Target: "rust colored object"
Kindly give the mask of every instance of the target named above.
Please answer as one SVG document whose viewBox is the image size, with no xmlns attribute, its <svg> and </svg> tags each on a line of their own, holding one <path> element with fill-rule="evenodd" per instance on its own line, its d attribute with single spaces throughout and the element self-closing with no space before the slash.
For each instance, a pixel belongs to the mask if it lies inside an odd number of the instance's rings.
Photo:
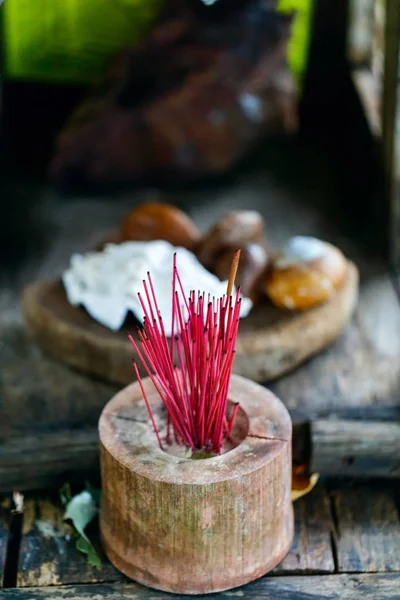
<svg viewBox="0 0 400 600">
<path fill-rule="evenodd" d="M 200 238 L 200 232 L 194 223 L 184 212 L 173 206 L 165 203 L 149 202 L 140 205 L 133 209 L 124 219 L 121 226 L 121 241 L 137 240 L 135 241 L 165 240 L 177 247 L 184 247 L 192 251 L 195 247 Z"/>
<path fill-rule="evenodd" d="M 207 268 L 213 271 L 215 268 L 216 262 L 221 255 L 227 251 L 231 253 L 237 249 L 241 249 L 248 244 L 261 242 L 264 234 L 264 220 L 260 213 L 255 211 L 235 210 L 222 217 L 203 237 L 199 245 L 197 252 L 197 256 L 200 262 Z"/>
<path fill-rule="evenodd" d="M 248 380 L 233 375 L 229 395 L 232 404 L 238 402 L 240 406 L 232 434 L 232 449 L 219 456 L 196 460 L 186 458 L 173 446 L 166 453 L 160 449 L 150 421 L 139 384 L 135 383 L 122 390 L 107 404 L 100 418 L 99 428 L 101 447 L 102 497 L 100 525 L 103 544 L 110 561 L 127 576 L 145 585 L 168 592 L 198 594 L 221 591 L 242 585 L 263 575 L 276 566 L 290 549 L 293 533 L 293 512 L 291 500 L 291 422 L 286 408 L 270 391 Z M 160 423 L 166 422 L 162 404 L 150 380 L 146 379 L 144 384 L 155 418 Z"/>
<path fill-rule="evenodd" d="M 290 18 L 275 12 L 275 3 L 262 0 L 242 0 L 226 2 L 219 0 L 215 5 L 206 7 L 200 2 L 171 2 L 153 31 L 142 45 L 128 50 L 118 58 L 102 85 L 80 106 L 58 138 L 50 171 L 54 181 L 62 185 L 100 185 L 173 178 L 190 179 L 224 171 L 242 157 L 255 142 L 266 135 L 292 132 L 297 126 L 297 112 L 293 81 L 286 64 L 286 50 L 289 33 Z"/>
<path fill-rule="evenodd" d="M 273 303 L 280 308 L 292 310 L 307 310 L 329 299 L 343 284 L 346 274 L 346 259 L 340 250 L 331 244 L 325 243 L 326 254 L 316 260 L 290 265 L 284 268 L 274 268 L 268 273 L 265 286 L 266 293 Z"/>
</svg>

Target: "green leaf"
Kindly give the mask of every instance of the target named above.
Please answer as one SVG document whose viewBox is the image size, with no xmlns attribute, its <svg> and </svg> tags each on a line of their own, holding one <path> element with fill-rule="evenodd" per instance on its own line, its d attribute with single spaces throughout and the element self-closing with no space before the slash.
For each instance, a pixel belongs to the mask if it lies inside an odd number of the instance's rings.
<svg viewBox="0 0 400 600">
<path fill-rule="evenodd" d="M 68 502 L 64 515 L 64 520 L 70 520 L 78 536 L 76 546 L 78 550 L 86 554 L 89 565 L 94 566 L 99 569 L 101 568 L 101 562 L 92 544 L 86 534 L 84 530 L 97 514 L 98 510 L 95 499 L 90 491 L 85 490 L 75 496 Z"/>
<path fill-rule="evenodd" d="M 98 510 L 95 502 L 90 492 L 86 491 L 86 490 L 75 496 L 68 502 L 64 516 L 65 520 L 70 519 L 79 534 L 86 539 L 88 539 L 84 531 L 86 527 L 93 519 L 96 515 Z"/>
<path fill-rule="evenodd" d="M 81 552 L 87 555 L 87 561 L 89 565 L 94 567 L 100 570 L 102 566 L 101 561 L 92 544 L 87 538 L 80 536 L 76 543 L 76 548 Z"/>
</svg>

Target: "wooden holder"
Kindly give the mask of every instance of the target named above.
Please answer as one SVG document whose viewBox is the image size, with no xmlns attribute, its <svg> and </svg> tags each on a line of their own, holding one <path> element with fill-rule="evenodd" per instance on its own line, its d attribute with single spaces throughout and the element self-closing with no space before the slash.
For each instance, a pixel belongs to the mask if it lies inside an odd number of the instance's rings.
<svg viewBox="0 0 400 600">
<path fill-rule="evenodd" d="M 293 512 L 291 500 L 291 421 L 286 408 L 271 392 L 255 383 L 238 376 L 232 376 L 229 395 L 230 401 L 240 403 L 232 438 L 232 449 L 216 457 L 196 460 L 182 456 L 183 447 L 160 449 L 150 422 L 140 388 L 137 381 L 119 392 L 104 408 L 99 424 L 101 448 L 102 497 L 100 523 L 103 544 L 110 561 L 127 576 L 150 587 L 181 594 L 198 594 L 221 591 L 245 584 L 265 574 L 277 565 L 290 549 L 293 533 Z M 144 379 L 144 385 L 159 429 L 165 421 L 165 410 L 149 379 Z"/>
<path fill-rule="evenodd" d="M 266 300 L 252 309 L 248 317 L 241 321 L 236 346 L 234 372 L 250 379 L 263 382 L 274 379 L 290 371 L 334 341 L 342 331 L 352 314 L 357 303 L 358 287 L 358 271 L 354 264 L 349 262 L 346 277 L 342 287 L 336 291 L 330 300 L 308 311 L 295 312 L 279 310 Z M 56 358 L 81 371 L 124 386 L 135 377 L 130 363 L 135 354 L 125 332 L 137 330 L 135 321 L 127 322 L 118 333 L 107 329 L 92 319 L 83 308 L 77 308 L 69 305 L 61 281 L 44 282 L 40 281 L 26 287 L 23 294 L 23 307 L 26 327 L 36 343 L 44 350 Z M 143 369 L 142 376 L 147 375 Z"/>
</svg>

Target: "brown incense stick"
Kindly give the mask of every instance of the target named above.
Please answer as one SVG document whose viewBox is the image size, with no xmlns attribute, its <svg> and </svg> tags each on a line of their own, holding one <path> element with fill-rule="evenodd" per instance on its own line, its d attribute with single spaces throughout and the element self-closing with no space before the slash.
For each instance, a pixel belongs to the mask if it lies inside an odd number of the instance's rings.
<svg viewBox="0 0 400 600">
<path fill-rule="evenodd" d="M 227 296 L 231 296 L 235 280 L 238 267 L 240 258 L 241 251 L 240 249 L 236 251 L 235 252 L 232 261 L 230 269 L 230 271 L 227 288 Z"/>
</svg>

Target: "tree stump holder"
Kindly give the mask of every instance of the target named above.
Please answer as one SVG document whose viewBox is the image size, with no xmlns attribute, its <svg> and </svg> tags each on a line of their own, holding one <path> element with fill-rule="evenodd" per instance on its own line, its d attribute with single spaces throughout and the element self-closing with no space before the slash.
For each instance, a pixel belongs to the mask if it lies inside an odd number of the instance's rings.
<svg viewBox="0 0 400 600">
<path fill-rule="evenodd" d="M 196 460 L 184 457 L 182 447 L 160 450 L 147 412 L 139 384 L 135 382 L 118 393 L 104 408 L 99 424 L 101 450 L 102 498 L 100 516 L 101 536 L 106 553 L 115 567 L 131 578 L 149 587 L 180 594 L 199 594 L 222 591 L 245 584 L 267 573 L 281 561 L 290 548 L 293 534 L 293 512 L 291 500 L 291 422 L 287 410 L 278 398 L 260 385 L 238 376 L 232 376 L 229 395 L 230 404 L 238 402 L 240 406 L 231 438 L 231 449 L 218 456 Z M 159 430 L 165 421 L 164 407 L 150 380 L 145 378 L 144 384 Z"/>
</svg>

